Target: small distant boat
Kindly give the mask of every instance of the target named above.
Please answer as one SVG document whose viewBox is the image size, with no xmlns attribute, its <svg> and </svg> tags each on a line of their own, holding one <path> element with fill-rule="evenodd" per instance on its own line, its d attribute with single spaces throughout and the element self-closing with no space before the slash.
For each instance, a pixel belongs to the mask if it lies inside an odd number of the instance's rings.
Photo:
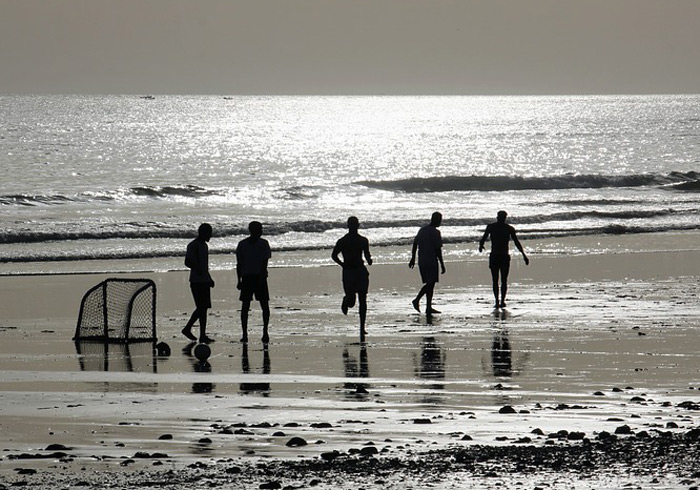
<svg viewBox="0 0 700 490">
<path fill-rule="evenodd" d="M 224 96 L 223 99 L 226 100 L 234 100 L 234 97 L 230 96 Z"/>
<path fill-rule="evenodd" d="M 155 100 L 155 96 L 151 95 L 144 95 L 139 97 L 142 99 L 147 100 Z"/>
</svg>

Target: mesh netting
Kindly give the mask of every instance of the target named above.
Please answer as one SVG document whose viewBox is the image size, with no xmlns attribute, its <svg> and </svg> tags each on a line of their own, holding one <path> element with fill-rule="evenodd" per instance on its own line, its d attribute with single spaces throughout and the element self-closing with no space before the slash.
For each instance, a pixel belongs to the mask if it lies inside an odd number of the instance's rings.
<svg viewBox="0 0 700 490">
<path fill-rule="evenodd" d="M 156 299 L 156 292 L 155 283 L 148 279 L 107 279 L 89 290 L 83 297 L 74 340 L 98 340 L 119 342 L 152 341 L 156 339 L 155 315 Z"/>
</svg>

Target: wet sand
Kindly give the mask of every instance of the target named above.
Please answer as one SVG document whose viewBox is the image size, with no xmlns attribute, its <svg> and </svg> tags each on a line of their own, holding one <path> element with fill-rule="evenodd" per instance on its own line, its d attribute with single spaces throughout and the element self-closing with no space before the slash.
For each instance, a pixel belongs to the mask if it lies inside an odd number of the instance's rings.
<svg viewBox="0 0 700 490">
<path fill-rule="evenodd" d="M 485 257 L 448 262 L 448 271 L 437 288 L 435 306 L 443 312 L 430 320 L 412 310 L 410 302 L 418 287 L 418 273 L 401 264 L 375 265 L 371 269 L 367 343 L 359 344 L 356 309 L 345 318 L 340 311 L 340 270 L 336 267 L 271 269 L 272 340 L 266 348 L 259 340 L 260 315 L 254 303 L 248 345 L 239 344 L 238 308 L 230 271 L 218 270 L 209 330 L 215 341 L 208 367 L 198 363 L 180 331 L 192 307 L 184 271 L 138 274 L 155 280 L 158 287 L 158 336 L 172 347 L 171 356 L 155 356 L 149 344 L 109 345 L 71 342 L 82 293 L 106 276 L 98 274 L 4 277 L 0 280 L 3 313 L 0 326 L 0 482 L 50 488 L 110 481 L 113 488 L 215 486 L 225 488 L 587 488 L 689 488 L 700 483 L 697 428 L 700 415 L 700 357 L 697 334 L 700 257 L 699 234 L 596 238 L 600 254 L 549 255 L 547 242 L 529 243 L 531 266 L 514 259 L 508 308 L 494 311 Z M 571 246 L 586 247 L 579 238 Z"/>
</svg>

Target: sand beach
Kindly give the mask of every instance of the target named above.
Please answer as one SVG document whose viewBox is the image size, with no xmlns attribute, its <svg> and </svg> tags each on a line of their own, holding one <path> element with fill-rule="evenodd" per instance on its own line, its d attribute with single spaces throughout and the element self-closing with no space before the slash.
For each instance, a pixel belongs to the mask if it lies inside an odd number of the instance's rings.
<svg viewBox="0 0 700 490">
<path fill-rule="evenodd" d="M 272 267 L 270 274 L 272 316 L 269 346 L 259 342 L 260 312 L 253 304 L 249 344 L 240 344 L 238 301 L 229 256 L 212 256 L 214 289 L 209 331 L 214 340 L 208 368 L 202 370 L 181 330 L 192 307 L 185 271 L 117 273 L 119 277 L 148 277 L 157 283 L 157 336 L 172 348 L 169 357 L 155 354 L 150 343 L 128 345 L 72 342 L 82 293 L 111 274 L 5 275 L 0 280 L 0 488 L 205 488 L 696 488 L 700 483 L 700 356 L 697 337 L 700 248 L 697 231 L 672 233 L 551 239 L 526 243 L 531 265 L 514 258 L 507 309 L 494 311 L 485 256 L 447 256 L 447 271 L 436 288 L 435 306 L 443 312 L 429 319 L 411 309 L 410 301 L 419 287 L 418 274 L 399 261 L 371 266 L 367 343 L 359 344 L 357 311 L 341 314 L 340 270 L 336 267 Z M 572 253 L 551 255 L 552 243 Z"/>
</svg>

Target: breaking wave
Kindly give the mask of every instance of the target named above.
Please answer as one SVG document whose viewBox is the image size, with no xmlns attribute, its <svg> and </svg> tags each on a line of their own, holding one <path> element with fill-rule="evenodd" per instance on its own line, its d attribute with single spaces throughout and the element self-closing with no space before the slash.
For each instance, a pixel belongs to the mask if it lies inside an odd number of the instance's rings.
<svg viewBox="0 0 700 490">
<path fill-rule="evenodd" d="M 549 177 L 487 176 L 451 176 L 405 179 L 382 181 L 360 181 L 355 184 L 377 189 L 415 193 L 462 191 L 498 191 L 521 190 L 544 190 L 598 188 L 668 186 L 682 190 L 696 190 L 700 184 L 700 173 L 693 171 L 689 172 L 674 172 L 665 175 L 657 174 L 617 175 L 575 175 L 571 174 Z M 683 189 L 683 186 L 694 186 L 693 189 Z"/>
<path fill-rule="evenodd" d="M 220 195 L 221 190 L 209 189 L 193 185 L 185 185 L 183 186 L 137 186 L 115 191 L 108 191 L 86 192 L 71 196 L 59 194 L 44 195 L 16 194 L 0 195 L 0 205 L 17 206 L 63 205 L 75 203 L 107 202 L 137 198 L 165 199 L 173 197 L 198 198 Z"/>
</svg>

